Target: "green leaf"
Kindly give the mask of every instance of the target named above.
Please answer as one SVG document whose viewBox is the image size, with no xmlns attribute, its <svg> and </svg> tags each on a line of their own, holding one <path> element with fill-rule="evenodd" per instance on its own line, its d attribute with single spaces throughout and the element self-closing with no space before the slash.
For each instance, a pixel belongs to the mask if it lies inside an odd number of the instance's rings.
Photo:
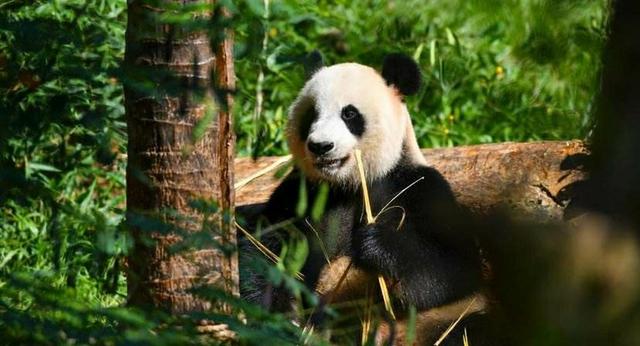
<svg viewBox="0 0 640 346">
<path fill-rule="evenodd" d="M 81 202 L 80 205 L 79 209 L 82 213 L 87 212 L 87 210 L 91 202 L 94 198 L 94 192 L 96 185 L 97 180 L 95 179 L 94 179 L 88 190 L 85 194 L 85 196 Z"/>
<path fill-rule="evenodd" d="M 29 162 L 27 163 L 28 167 L 28 171 L 31 173 L 38 171 L 53 172 L 61 172 L 61 170 L 51 165 L 41 163 L 33 162 Z"/>
<path fill-rule="evenodd" d="M 294 275 L 302 269 L 306 261 L 307 257 L 309 253 L 309 248 L 307 238 L 303 235 L 297 230 L 290 230 L 289 244 L 287 253 L 285 255 L 285 267 L 288 274 Z"/>
<path fill-rule="evenodd" d="M 452 31 L 448 26 L 445 30 L 447 38 L 448 44 L 454 46 L 456 45 L 457 41 L 455 36 Z"/>
<path fill-rule="evenodd" d="M 305 214 L 307 210 L 308 204 L 306 181 L 304 177 L 300 177 L 300 181 L 298 199 L 296 209 L 296 213 L 298 217 L 303 217 Z"/>
<path fill-rule="evenodd" d="M 419 61 L 421 55 L 424 47 L 424 43 L 420 43 L 414 52 L 413 57 L 413 58 L 415 61 Z"/>
<path fill-rule="evenodd" d="M 320 186 L 312 207 L 311 216 L 313 221 L 317 221 L 320 220 L 324 213 L 329 193 L 329 185 L 323 182 Z"/>
<path fill-rule="evenodd" d="M 412 345 L 415 339 L 416 335 L 416 330 L 417 312 L 416 308 L 414 305 L 410 305 L 408 313 L 409 312 L 407 321 L 406 340 L 406 344 L 408 345 Z"/>
<path fill-rule="evenodd" d="M 433 66 L 435 65 L 436 61 L 436 42 L 435 40 L 431 40 L 430 43 L 430 65 Z"/>
</svg>

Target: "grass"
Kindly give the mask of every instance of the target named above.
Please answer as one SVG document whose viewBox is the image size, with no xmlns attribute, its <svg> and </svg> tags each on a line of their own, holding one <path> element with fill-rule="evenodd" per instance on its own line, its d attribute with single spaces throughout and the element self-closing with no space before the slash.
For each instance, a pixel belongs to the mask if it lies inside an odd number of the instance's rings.
<svg viewBox="0 0 640 346">
<path fill-rule="evenodd" d="M 280 155 L 286 152 L 283 137 L 287 108 L 305 81 L 300 58 L 315 48 L 323 53 L 327 64 L 354 61 L 380 68 L 385 53 L 399 51 L 414 56 L 423 70 L 424 86 L 418 95 L 408 99 L 420 146 L 434 147 L 493 142 L 584 138 L 591 128 L 590 111 L 597 85 L 600 53 L 606 26 L 606 1 L 568 1 L 558 2 L 534 0 L 510 1 L 382 1 L 357 0 L 324 2 L 273 1 L 268 12 L 242 9 L 241 13 L 255 16 L 252 22 L 238 25 L 237 69 L 239 77 L 239 100 L 235 112 L 239 155 Z M 264 38 L 260 45 L 248 45 L 247 40 Z M 262 100 L 259 112 L 256 105 L 257 98 Z"/>
</svg>

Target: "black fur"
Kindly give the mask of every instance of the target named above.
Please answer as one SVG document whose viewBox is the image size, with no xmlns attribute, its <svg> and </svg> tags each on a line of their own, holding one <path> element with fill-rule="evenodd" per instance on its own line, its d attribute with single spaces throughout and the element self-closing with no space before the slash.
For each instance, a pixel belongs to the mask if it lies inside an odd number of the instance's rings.
<svg viewBox="0 0 640 346">
<path fill-rule="evenodd" d="M 351 105 L 347 105 L 342 109 L 341 113 L 341 117 L 345 123 L 350 132 L 357 137 L 361 137 L 365 130 L 365 120 L 361 113 L 355 106 Z"/>
<path fill-rule="evenodd" d="M 312 104 L 305 112 L 303 112 L 298 124 L 298 131 L 299 135 L 302 140 L 306 140 L 309 134 L 310 129 L 313 123 L 318 117 L 318 112 Z"/>
<path fill-rule="evenodd" d="M 355 265 L 376 274 L 380 273 L 400 285 L 402 294 L 401 299 L 404 303 L 416 306 L 420 310 L 438 306 L 457 300 L 478 290 L 481 280 L 479 255 L 473 239 L 460 230 L 463 226 L 459 208 L 446 181 L 437 171 L 431 168 L 418 166 L 406 161 L 401 163 L 387 176 L 372 183 L 369 189 L 373 210 L 378 211 L 395 195 L 420 177 L 425 177 L 395 200 L 392 205 L 402 207 L 405 213 L 404 224 L 397 230 L 402 215 L 399 208 L 395 208 L 381 215 L 374 224 L 367 225 L 363 215 L 361 191 L 352 191 L 338 187 L 331 187 L 323 219 L 314 225 L 330 258 L 350 255 Z M 298 218 L 295 211 L 298 202 L 301 176 L 296 170 L 274 192 L 263 213 L 271 224 L 292 219 L 299 229 L 306 234 L 310 244 L 310 254 L 303 270 L 306 283 L 311 287 L 315 287 L 319 273 L 326 262 L 317 238 L 303 220 L 312 218 L 308 215 Z M 312 205 L 319 190 L 318 186 L 307 180 L 307 205 Z"/>
<path fill-rule="evenodd" d="M 330 186 L 324 214 L 318 221 L 312 222 L 311 209 L 300 217 L 296 211 L 301 194 L 301 179 L 305 179 L 307 205 L 312 206 L 321 190 L 320 185 L 308 180 L 296 169 L 279 185 L 260 214 L 272 225 L 288 220 L 305 235 L 309 243 L 309 255 L 302 270 L 305 283 L 310 290 L 316 287 L 320 273 L 326 267 L 325 252 L 331 260 L 349 255 L 354 265 L 375 275 L 383 274 L 395 294 L 394 310 L 401 318 L 409 306 L 414 306 L 420 311 L 453 303 L 482 289 L 481 262 L 479 251 L 469 226 L 467 215 L 457 203 L 448 184 L 438 171 L 433 168 L 417 165 L 404 158 L 388 175 L 371 183 L 369 190 L 373 213 L 378 212 L 399 192 L 417 180 L 423 178 L 391 203 L 395 207 L 378 216 L 374 224 L 367 224 L 364 214 L 362 190 Z M 291 311 L 293 299 L 288 290 L 280 286 L 270 284 L 265 278 L 266 272 L 246 269 L 255 261 L 253 245 L 244 245 L 240 255 L 241 278 L 241 296 L 275 311 Z M 476 344 L 509 344 L 504 342 L 494 343 L 496 334 L 485 330 L 475 324 L 489 323 L 488 315 L 474 316 L 462 320 L 458 329 L 469 326 L 469 335 Z M 262 237 L 261 242 L 279 254 L 281 243 L 290 233 L 283 231 Z M 322 301 L 309 322 L 323 324 Z M 447 344 L 459 344 L 461 337 L 457 331 Z M 353 322 L 356 329 L 359 321 L 339 322 L 342 327 Z M 311 221 L 317 234 L 305 223 Z M 404 211 L 405 215 L 402 226 L 398 229 Z"/>
<path fill-rule="evenodd" d="M 387 55 L 384 60 L 382 71 L 382 77 L 386 80 L 387 84 L 395 86 L 401 94 L 407 96 L 415 94 L 419 91 L 421 84 L 421 75 L 419 67 L 412 58 L 400 53 L 393 53 Z"/>
<path fill-rule="evenodd" d="M 305 74 L 308 80 L 320 69 L 324 66 L 324 63 L 322 55 L 318 50 L 315 50 L 305 56 L 304 61 Z"/>
<path fill-rule="evenodd" d="M 373 183 L 371 190 L 374 210 L 379 210 L 383 204 L 405 187 L 420 178 L 425 177 L 391 204 L 401 206 L 403 210 L 395 208 L 377 218 L 376 223 L 369 225 L 360 225 L 353 230 L 352 253 L 355 264 L 376 273 L 381 273 L 387 277 L 396 279 L 402 287 L 403 300 L 419 309 L 425 309 L 452 302 L 477 290 L 480 283 L 480 261 L 478 251 L 472 239 L 462 230 L 464 225 L 460 210 L 454 199 L 448 184 L 440 174 L 432 168 L 415 166 L 407 162 L 399 166 L 383 180 Z M 402 227 L 397 230 L 404 211 L 405 217 Z"/>
</svg>

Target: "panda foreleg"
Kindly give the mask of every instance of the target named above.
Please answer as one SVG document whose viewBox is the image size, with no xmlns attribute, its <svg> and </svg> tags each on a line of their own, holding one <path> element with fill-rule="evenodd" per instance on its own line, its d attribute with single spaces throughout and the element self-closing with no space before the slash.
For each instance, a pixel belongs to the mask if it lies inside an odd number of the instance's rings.
<svg viewBox="0 0 640 346">
<path fill-rule="evenodd" d="M 443 287 L 439 283 L 440 279 L 437 273 L 432 274 L 429 268 L 432 264 L 427 262 L 430 258 L 432 244 L 426 244 L 412 228 L 408 227 L 398 230 L 392 225 L 381 221 L 371 224 L 359 227 L 353 230 L 352 237 L 352 251 L 354 264 L 358 267 L 372 273 L 379 274 L 398 283 L 395 288 L 401 290 L 395 294 L 408 304 L 413 305 L 421 309 L 436 306 L 445 302 L 440 298 L 446 294 L 438 292 Z"/>
<path fill-rule="evenodd" d="M 377 222 L 353 229 L 352 240 L 352 248 L 354 264 L 367 271 L 382 275 L 397 282 L 398 295 L 406 304 L 415 306 L 419 309 L 427 309 L 439 306 L 454 301 L 471 293 L 478 288 L 476 275 L 473 270 L 465 270 L 469 265 L 453 247 L 446 247 L 436 239 L 429 240 L 419 234 L 413 224 L 405 224 L 401 230 L 397 230 L 393 224 L 382 222 Z"/>
<path fill-rule="evenodd" d="M 391 228 L 382 223 L 373 223 L 363 226 L 357 227 L 353 230 L 352 237 L 352 247 L 354 264 L 366 270 L 378 273 L 387 276 L 397 278 L 404 275 L 406 261 L 404 256 L 411 256 L 410 252 L 416 252 L 417 249 L 411 249 L 417 239 L 410 240 L 411 236 Z"/>
</svg>

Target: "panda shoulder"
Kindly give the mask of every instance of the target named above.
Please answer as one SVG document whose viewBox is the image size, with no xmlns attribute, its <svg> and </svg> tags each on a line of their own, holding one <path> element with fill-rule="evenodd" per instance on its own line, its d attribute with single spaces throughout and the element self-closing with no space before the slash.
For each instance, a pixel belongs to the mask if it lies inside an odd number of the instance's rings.
<svg viewBox="0 0 640 346">
<path fill-rule="evenodd" d="M 444 176 L 434 167 L 422 164 L 410 163 L 406 163 L 404 164 L 400 164 L 390 178 L 395 180 L 396 184 L 405 185 L 414 183 L 422 188 L 437 189 L 450 190 L 450 186 Z"/>
<path fill-rule="evenodd" d="M 292 218 L 296 216 L 295 207 L 299 197 L 302 175 L 297 169 L 293 169 L 276 188 L 269 198 L 262 214 L 271 222 L 277 222 Z"/>
<path fill-rule="evenodd" d="M 450 190 L 450 186 L 448 182 L 444 176 L 436 168 L 429 166 L 424 165 L 420 165 L 416 167 L 416 172 L 417 170 L 416 176 L 423 177 L 428 186 Z"/>
<path fill-rule="evenodd" d="M 412 164 L 400 167 L 393 178 L 397 189 L 406 189 L 407 196 L 412 200 L 419 201 L 437 200 L 455 203 L 455 197 L 448 182 L 445 178 L 438 170 L 433 167 L 421 164 Z"/>
</svg>

